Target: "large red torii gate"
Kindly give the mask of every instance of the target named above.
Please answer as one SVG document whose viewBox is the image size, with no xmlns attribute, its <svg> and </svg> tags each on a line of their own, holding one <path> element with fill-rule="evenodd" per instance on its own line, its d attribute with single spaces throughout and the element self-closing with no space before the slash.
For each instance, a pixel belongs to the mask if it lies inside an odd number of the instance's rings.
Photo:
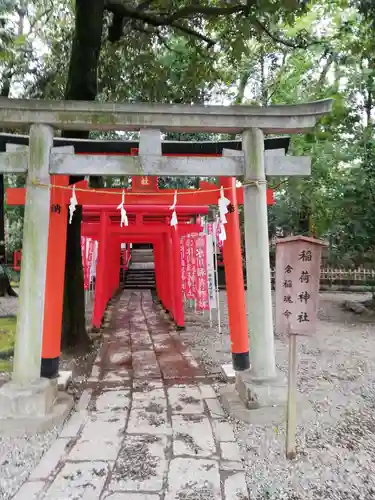
<svg viewBox="0 0 375 500">
<path fill-rule="evenodd" d="M 51 210 L 49 234 L 44 321 L 43 325 L 42 376 L 52 377 L 57 375 L 60 353 L 64 282 L 67 220 L 71 191 L 68 187 L 69 177 L 53 175 L 51 179 Z M 243 188 L 236 185 L 236 179 L 224 177 L 219 179 L 219 184 L 226 188 L 226 196 L 230 199 L 235 210 L 227 216 L 228 222 L 226 227 L 227 239 L 224 245 L 224 260 L 226 279 L 229 323 L 231 338 L 231 349 L 234 368 L 240 370 L 248 364 L 248 337 L 239 221 L 237 207 L 243 203 Z M 139 177 L 133 177 L 133 187 L 142 192 L 135 193 L 132 188 L 125 190 L 128 209 L 130 214 L 133 206 L 144 205 L 159 207 L 172 204 L 175 189 L 158 189 L 155 180 L 150 183 L 138 183 Z M 76 184 L 78 202 L 82 205 L 99 205 L 113 209 L 121 199 L 123 189 L 111 188 L 91 190 L 85 180 Z M 179 200 L 186 207 L 216 205 L 219 197 L 218 186 L 207 182 L 201 182 L 199 189 L 178 189 Z M 158 290 L 164 305 L 178 324 L 179 318 L 183 317 L 182 298 L 173 299 L 163 284 Z M 179 262 L 180 249 L 178 232 L 169 230 L 170 245 L 167 238 L 158 248 L 163 248 L 167 262 Z M 106 305 L 113 294 L 117 279 L 113 278 L 110 286 L 101 288 L 102 295 L 94 312 L 95 323 L 99 326 L 99 317 L 102 318 Z M 7 205 L 23 205 L 25 201 L 25 188 L 8 188 L 6 194 Z M 267 204 L 274 204 L 273 189 L 267 189 Z M 107 232 L 102 229 L 101 241 L 105 241 Z M 161 261 L 162 252 L 157 249 L 157 260 Z M 198 156 L 220 156 L 220 154 L 204 155 Z M 177 269 L 172 276 L 178 276 Z M 153 234 L 161 233 L 160 229 Z M 140 231 L 139 235 L 145 234 Z"/>
</svg>

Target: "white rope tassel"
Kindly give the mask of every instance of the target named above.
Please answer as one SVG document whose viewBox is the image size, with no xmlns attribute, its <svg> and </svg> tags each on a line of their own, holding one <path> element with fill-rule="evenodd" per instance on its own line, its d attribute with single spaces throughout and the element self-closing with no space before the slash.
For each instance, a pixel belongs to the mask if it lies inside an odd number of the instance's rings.
<svg viewBox="0 0 375 500">
<path fill-rule="evenodd" d="M 226 232 L 224 223 L 220 223 L 220 224 L 219 241 L 224 242 L 226 239 Z"/>
<path fill-rule="evenodd" d="M 224 190 L 223 186 L 221 186 L 220 191 L 220 197 L 218 201 L 219 213 L 220 227 L 219 240 L 223 242 L 224 241 L 226 240 L 226 231 L 224 225 L 227 223 L 226 214 L 229 213 L 228 206 L 230 204 L 230 200 L 226 199 L 224 195 Z"/>
<path fill-rule="evenodd" d="M 219 211 L 219 215 L 221 223 L 225 224 L 227 222 L 226 218 L 226 214 L 229 212 L 227 208 L 231 201 L 224 197 L 224 190 L 223 186 L 221 186 L 220 191 L 220 197 L 218 201 Z"/>
<path fill-rule="evenodd" d="M 171 226 L 175 228 L 176 231 L 178 222 L 176 211 L 177 195 L 177 189 L 174 194 L 174 200 L 172 206 L 170 206 L 170 210 L 173 210 L 172 215 L 170 223 Z"/>
<path fill-rule="evenodd" d="M 69 212 L 69 224 L 71 224 L 72 223 L 73 215 L 76 210 L 76 205 L 77 207 L 78 203 L 76 195 L 76 189 L 74 184 L 72 190 L 72 195 L 70 199 Z"/>
<path fill-rule="evenodd" d="M 127 226 L 129 225 L 126 210 L 124 206 L 125 200 L 125 192 L 123 189 L 122 194 L 122 200 L 120 204 L 117 208 L 119 211 L 120 209 L 121 218 L 120 223 L 120 227 Z"/>
</svg>

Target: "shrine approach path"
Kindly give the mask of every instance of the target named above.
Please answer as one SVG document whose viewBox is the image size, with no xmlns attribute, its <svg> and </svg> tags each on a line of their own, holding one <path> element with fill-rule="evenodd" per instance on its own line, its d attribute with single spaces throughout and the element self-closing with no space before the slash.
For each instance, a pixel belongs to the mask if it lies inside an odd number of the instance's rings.
<svg viewBox="0 0 375 500">
<path fill-rule="evenodd" d="M 232 427 L 224 413 L 209 379 L 205 378 L 204 371 L 195 360 L 189 348 L 153 299 L 149 291 L 127 291 L 117 297 L 111 307 L 111 317 L 104 333 L 104 341 L 76 410 L 64 427 L 57 439 L 13 500 L 101 499 L 118 500 L 244 500 L 249 497 L 241 460 Z"/>
</svg>

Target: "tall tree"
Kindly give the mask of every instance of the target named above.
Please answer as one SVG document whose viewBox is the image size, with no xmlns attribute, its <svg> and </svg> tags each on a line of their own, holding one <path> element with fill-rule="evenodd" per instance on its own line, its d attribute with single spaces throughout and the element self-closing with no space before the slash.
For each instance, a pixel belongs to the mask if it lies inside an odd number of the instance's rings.
<svg viewBox="0 0 375 500">
<path fill-rule="evenodd" d="M 247 0 L 246 4 L 241 2 L 213 1 L 202 2 L 188 1 L 141 0 L 132 2 L 123 0 L 75 0 L 75 28 L 65 95 L 65 99 L 86 100 L 94 100 L 98 93 L 97 76 L 102 70 L 100 65 L 106 66 L 106 61 L 100 60 L 100 53 L 104 43 L 103 33 L 111 44 L 121 44 L 126 53 L 131 53 L 134 40 L 149 47 L 156 44 L 168 47 L 169 42 L 175 35 L 188 37 L 189 44 L 193 43 L 196 54 L 201 54 L 204 50 L 208 59 L 210 50 L 215 54 L 215 47 L 230 52 L 232 59 L 241 54 L 244 47 L 244 41 L 263 32 L 269 37 L 282 38 L 278 33 L 272 33 L 275 19 L 288 15 L 291 20 L 304 6 L 305 2 L 292 1 L 276 2 Z M 79 210 L 73 224 L 69 226 L 68 234 L 63 326 L 65 345 L 74 345 L 85 342 L 83 286 L 83 277 L 80 250 L 80 229 L 81 213 Z M 78 131 L 73 135 L 80 138 L 87 136 Z M 202 64 L 204 58 L 197 55 L 197 60 Z M 186 102 L 183 94 L 178 102 Z M 140 78 L 147 78 L 146 73 L 142 73 Z M 179 86 L 183 87 L 186 82 L 181 81 Z M 76 182 L 78 178 L 72 178 L 70 182 Z"/>
</svg>

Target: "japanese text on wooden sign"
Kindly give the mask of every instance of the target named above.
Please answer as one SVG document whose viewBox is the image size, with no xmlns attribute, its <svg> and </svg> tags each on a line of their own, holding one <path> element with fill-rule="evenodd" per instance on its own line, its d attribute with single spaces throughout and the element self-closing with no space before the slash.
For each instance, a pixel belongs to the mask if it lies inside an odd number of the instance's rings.
<svg viewBox="0 0 375 500">
<path fill-rule="evenodd" d="M 277 241 L 276 262 L 276 325 L 277 333 L 305 334 L 312 334 L 316 328 L 319 288 L 321 255 L 322 243 L 312 238 L 298 237 L 292 237 Z"/>
</svg>

